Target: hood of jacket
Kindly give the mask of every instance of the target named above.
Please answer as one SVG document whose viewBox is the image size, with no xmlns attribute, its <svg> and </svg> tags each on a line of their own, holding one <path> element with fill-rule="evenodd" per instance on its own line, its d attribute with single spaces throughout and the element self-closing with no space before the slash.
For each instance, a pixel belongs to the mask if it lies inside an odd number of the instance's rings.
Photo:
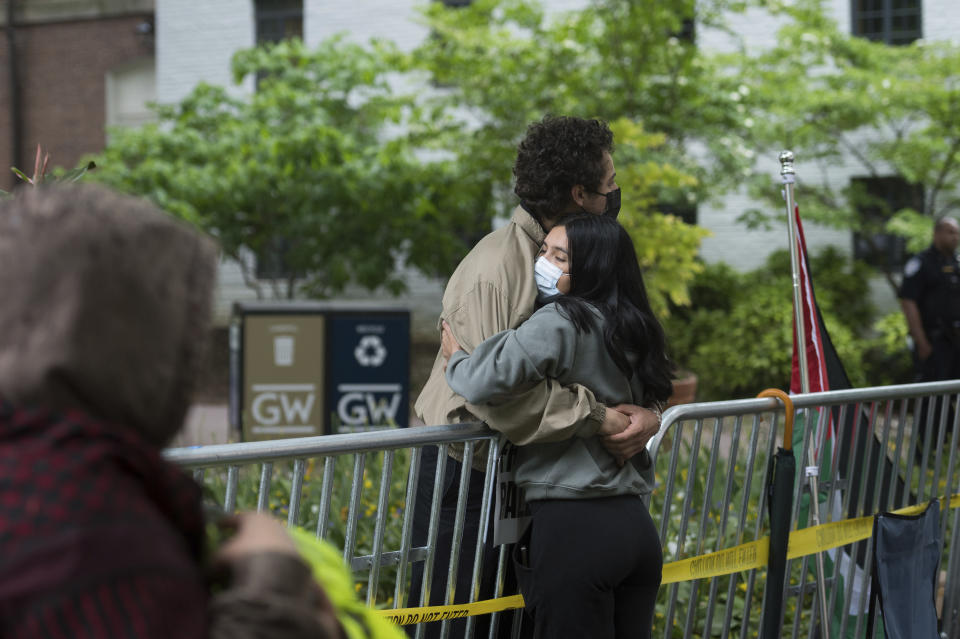
<svg viewBox="0 0 960 639">
<path fill-rule="evenodd" d="M 14 404 L 60 410 L 76 408 L 103 419 L 132 428 L 153 445 L 164 447 L 182 426 L 206 339 L 217 254 L 212 242 L 145 201 L 91 185 L 21 189 L 16 196 L 0 203 L 0 390 L 0 396 Z"/>
</svg>

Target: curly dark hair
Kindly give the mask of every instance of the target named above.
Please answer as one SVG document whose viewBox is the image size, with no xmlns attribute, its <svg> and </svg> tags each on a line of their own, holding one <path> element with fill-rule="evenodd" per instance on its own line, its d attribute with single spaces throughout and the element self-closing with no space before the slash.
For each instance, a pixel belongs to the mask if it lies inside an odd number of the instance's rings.
<svg viewBox="0 0 960 639">
<path fill-rule="evenodd" d="M 613 153 L 613 135 L 608 125 L 601 120 L 564 116 L 547 116 L 542 121 L 531 124 L 519 146 L 513 172 L 516 179 L 515 192 L 526 209 L 542 220 L 550 220 L 567 211 L 571 201 L 570 189 L 575 185 L 580 184 L 590 189 L 598 189 L 604 176 L 603 151 Z"/>
</svg>

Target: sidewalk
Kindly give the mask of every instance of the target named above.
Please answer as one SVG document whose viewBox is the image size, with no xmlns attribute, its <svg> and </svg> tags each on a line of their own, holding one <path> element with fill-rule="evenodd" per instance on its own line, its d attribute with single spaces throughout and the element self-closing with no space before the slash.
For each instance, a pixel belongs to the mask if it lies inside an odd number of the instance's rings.
<svg viewBox="0 0 960 639">
<path fill-rule="evenodd" d="M 230 432 L 228 420 L 228 410 L 226 404 L 193 404 L 189 410 L 186 418 L 184 427 L 171 443 L 169 447 L 181 447 L 228 443 Z"/>
</svg>

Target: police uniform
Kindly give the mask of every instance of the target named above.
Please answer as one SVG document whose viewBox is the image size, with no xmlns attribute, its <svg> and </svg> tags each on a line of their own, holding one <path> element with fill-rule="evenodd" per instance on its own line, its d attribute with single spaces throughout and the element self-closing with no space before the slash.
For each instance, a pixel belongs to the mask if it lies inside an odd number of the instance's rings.
<svg viewBox="0 0 960 639">
<path fill-rule="evenodd" d="M 899 297 L 914 301 L 918 307 L 924 331 L 932 348 L 931 355 L 923 362 L 917 361 L 918 381 L 933 381 L 960 378 L 960 261 L 955 254 L 948 256 L 931 246 L 906 262 Z"/>
</svg>

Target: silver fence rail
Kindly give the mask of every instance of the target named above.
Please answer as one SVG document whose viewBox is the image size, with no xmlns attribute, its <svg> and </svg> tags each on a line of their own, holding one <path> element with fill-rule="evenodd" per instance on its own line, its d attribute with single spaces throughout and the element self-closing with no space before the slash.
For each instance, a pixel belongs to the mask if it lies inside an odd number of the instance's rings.
<svg viewBox="0 0 960 639">
<path fill-rule="evenodd" d="M 960 380 L 955 381 L 847 390 L 793 396 L 796 417 L 794 445 L 798 471 L 794 487 L 791 530 L 814 525 L 804 470 L 811 465 L 820 471 L 821 523 L 841 521 L 950 496 L 960 490 L 958 471 L 958 399 Z M 765 472 L 777 446 L 782 445 L 782 402 L 766 398 L 675 406 L 664 414 L 664 427 L 649 445 L 659 480 L 650 511 L 659 524 L 665 563 L 721 550 L 762 538 L 768 529 Z M 838 611 L 824 629 L 820 615 L 813 556 L 788 562 L 783 625 L 784 637 L 831 637 L 862 636 L 866 628 L 872 549 L 872 538 L 827 552 L 826 591 L 827 610 Z M 753 637 L 762 624 L 765 589 L 765 568 L 662 586 L 654 633 L 663 637 Z M 957 511 L 942 511 L 942 624 L 945 637 L 960 634 L 960 529 Z"/>
<path fill-rule="evenodd" d="M 413 546 L 413 521 L 422 453 L 425 446 L 438 446 L 438 459 L 445 460 L 451 444 L 463 445 L 464 459 L 470 459 L 479 442 L 489 441 L 480 521 L 488 521 L 492 505 L 497 435 L 480 423 L 441 426 L 171 449 L 165 451 L 166 459 L 192 471 L 196 480 L 207 488 L 208 496 L 227 513 L 243 510 L 267 511 L 287 518 L 288 525 L 298 525 L 315 530 L 317 536 L 340 546 L 357 579 L 365 577 L 366 603 L 371 606 L 397 608 L 406 607 L 411 565 L 423 562 L 421 601 L 430 601 L 430 586 L 438 558 L 435 552 L 445 465 L 438 462 L 434 476 L 427 545 Z M 453 604 L 460 554 L 470 552 L 474 558 L 470 602 L 477 601 L 486 537 L 484 532 L 471 544 L 463 539 L 470 472 L 468 464 L 458 478 L 458 496 L 451 553 L 447 574 L 445 604 Z M 501 546 L 498 559 L 497 594 L 502 594 L 508 552 Z M 488 636 L 494 636 L 503 613 L 493 613 Z M 474 636 L 475 617 L 467 618 L 466 636 Z M 450 624 L 444 620 L 441 635 L 450 636 Z M 421 623 L 415 636 L 422 637 L 425 631 Z M 516 613 L 514 625 L 518 626 L 520 615 Z"/>
<path fill-rule="evenodd" d="M 423 448 L 436 445 L 439 459 L 445 459 L 450 445 L 463 444 L 466 459 L 482 441 L 496 442 L 496 434 L 480 424 L 455 425 L 167 450 L 166 458 L 191 470 L 225 512 L 253 509 L 272 512 L 342 547 L 369 605 L 390 608 L 406 607 L 411 566 L 422 561 L 425 575 L 432 575 L 438 559 L 435 552 L 444 464 L 437 464 L 427 544 L 413 545 L 413 513 Z M 795 433 L 798 476 L 794 489 L 791 529 L 813 525 L 803 470 L 809 465 L 820 469 L 821 522 L 834 522 L 923 502 L 960 491 L 957 450 L 960 446 L 960 380 L 798 395 L 793 398 L 798 420 Z M 659 481 L 649 507 L 659 525 L 665 564 L 761 539 L 768 527 L 765 493 L 766 466 L 781 440 L 783 407 L 779 400 L 767 398 L 682 405 L 665 411 L 662 430 L 648 445 Z M 760 627 L 765 593 L 765 569 L 663 585 L 653 631 L 661 637 L 753 637 Z M 846 611 L 828 623 L 830 637 L 860 636 L 865 628 L 872 543 L 869 539 L 830 551 L 826 578 L 828 610 Z M 783 625 L 784 636 L 813 638 L 825 634 L 819 614 L 813 557 L 788 562 Z M 960 635 L 960 513 L 943 511 L 942 620 L 944 636 Z M 470 601 L 477 601 L 485 538 L 463 539 L 469 471 L 458 478 L 458 504 L 444 601 L 453 603 L 458 557 L 467 552 L 474 556 Z M 487 521 L 492 508 L 496 446 L 491 445 L 486 460 L 485 485 L 480 521 Z M 502 546 L 498 552 L 497 594 L 502 594 L 508 552 Z M 421 600 L 429 600 L 430 579 L 424 578 Z M 494 613 L 489 634 L 493 638 L 501 619 Z M 474 635 L 475 618 L 469 617 L 465 637 Z M 513 633 L 517 636 L 520 615 L 513 615 Z M 444 621 L 442 636 L 450 636 L 450 626 Z"/>
</svg>

